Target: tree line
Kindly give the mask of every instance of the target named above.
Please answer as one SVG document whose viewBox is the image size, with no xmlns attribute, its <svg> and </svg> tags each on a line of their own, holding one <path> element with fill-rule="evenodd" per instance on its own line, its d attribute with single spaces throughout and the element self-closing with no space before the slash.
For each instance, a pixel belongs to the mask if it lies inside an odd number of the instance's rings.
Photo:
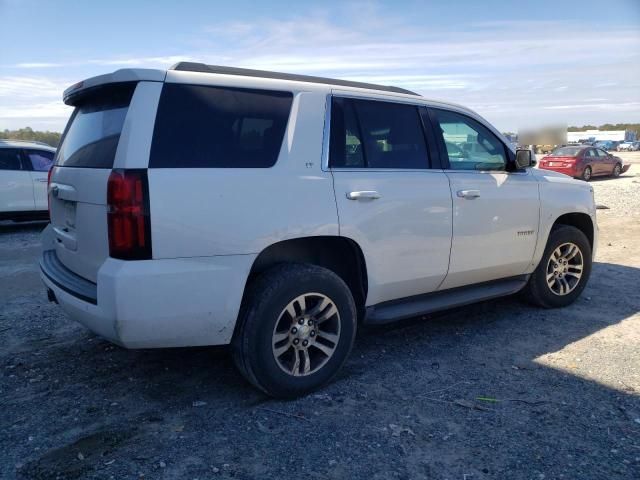
<svg viewBox="0 0 640 480">
<path fill-rule="evenodd" d="M 612 124 L 609 123 L 598 126 L 590 125 L 585 125 L 580 127 L 574 126 L 568 126 L 567 131 L 571 132 L 589 130 L 614 131 L 625 130 L 636 131 L 640 136 L 640 123 L 624 123 Z"/>
<path fill-rule="evenodd" d="M 41 131 L 35 131 L 30 126 L 16 130 L 11 130 L 5 129 L 4 131 L 0 131 L 0 139 L 13 139 L 43 142 L 56 148 L 60 142 L 61 132 Z"/>
</svg>

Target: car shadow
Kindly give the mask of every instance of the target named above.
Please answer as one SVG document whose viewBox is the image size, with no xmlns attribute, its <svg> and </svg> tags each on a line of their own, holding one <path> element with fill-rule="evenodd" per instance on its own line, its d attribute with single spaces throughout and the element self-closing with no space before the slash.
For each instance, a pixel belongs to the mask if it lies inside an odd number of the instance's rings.
<svg viewBox="0 0 640 480">
<path fill-rule="evenodd" d="M 47 221 L 28 221 L 22 222 L 4 221 L 0 221 L 0 234 L 5 233 L 14 233 L 27 232 L 31 231 L 38 232 L 43 230 L 49 222 Z"/>
</svg>

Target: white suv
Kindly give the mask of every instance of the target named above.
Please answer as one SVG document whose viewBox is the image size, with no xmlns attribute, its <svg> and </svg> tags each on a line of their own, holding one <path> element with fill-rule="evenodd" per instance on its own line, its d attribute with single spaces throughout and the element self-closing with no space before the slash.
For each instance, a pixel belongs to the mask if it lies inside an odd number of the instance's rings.
<svg viewBox="0 0 640 480">
<path fill-rule="evenodd" d="M 48 220 L 47 199 L 47 178 L 55 153 L 55 148 L 41 142 L 17 140 L 0 139 L 0 220 L 12 220 L 16 221 L 31 220 Z"/>
<path fill-rule="evenodd" d="M 597 241 L 596 212 L 590 185 L 550 171 L 531 169 L 530 151 L 513 152 L 505 138 L 482 118 L 462 106 L 428 100 L 404 89 L 322 78 L 185 63 L 168 70 L 123 70 L 82 81 L 64 92 L 64 102 L 76 108 L 65 131 L 50 181 L 51 223 L 43 235 L 42 277 L 51 299 L 57 301 L 70 316 L 111 341 L 128 348 L 167 347 L 230 344 L 239 369 L 251 383 L 273 396 L 299 396 L 329 381 L 347 359 L 359 323 L 380 324 L 525 290 L 528 299 L 544 307 L 563 307 L 573 302 L 586 286 Z"/>
</svg>

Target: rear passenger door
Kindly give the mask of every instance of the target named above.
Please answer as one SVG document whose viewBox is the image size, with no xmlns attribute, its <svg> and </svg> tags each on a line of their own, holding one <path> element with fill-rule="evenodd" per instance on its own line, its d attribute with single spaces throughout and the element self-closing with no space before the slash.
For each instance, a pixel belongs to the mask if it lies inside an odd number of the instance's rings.
<svg viewBox="0 0 640 480">
<path fill-rule="evenodd" d="M 506 146 L 489 128 L 462 112 L 431 108 L 429 112 L 434 131 L 437 135 L 440 156 L 450 181 L 453 204 L 453 235 L 449 271 L 440 289 L 446 289 L 524 274 L 530 266 L 537 240 L 540 207 L 539 202 L 538 182 L 530 171 L 508 171 L 509 151 Z"/>
<path fill-rule="evenodd" d="M 29 171 L 24 167 L 20 149 L 12 148 L 0 148 L 0 212 L 33 211 L 34 207 L 33 187 Z"/>
<path fill-rule="evenodd" d="M 451 198 L 448 179 L 444 173 L 430 163 L 424 129 L 418 106 L 394 101 L 333 96 L 331 103 L 329 166 L 333 175 L 341 235 L 352 239 L 360 245 L 366 258 L 368 279 L 367 305 L 429 292 L 436 290 L 444 279 L 448 269 L 451 237 Z"/>
</svg>

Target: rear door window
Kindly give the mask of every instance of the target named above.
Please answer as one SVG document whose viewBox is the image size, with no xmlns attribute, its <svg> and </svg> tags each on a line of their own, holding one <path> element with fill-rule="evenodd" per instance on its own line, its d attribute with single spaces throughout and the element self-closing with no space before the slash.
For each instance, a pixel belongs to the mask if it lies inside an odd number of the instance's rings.
<svg viewBox="0 0 640 480">
<path fill-rule="evenodd" d="M 334 98 L 332 104 L 331 145 L 330 166 L 334 168 L 408 169 L 425 169 L 429 167 L 424 134 L 418 107 L 413 105 L 379 101 Z"/>
<path fill-rule="evenodd" d="M 158 108 L 149 164 L 150 168 L 268 168 L 275 164 L 279 155 L 294 95 L 290 92 L 242 89 L 165 83 Z"/>
<path fill-rule="evenodd" d="M 88 92 L 81 98 L 77 100 L 76 107 L 71 117 L 57 154 L 56 166 L 95 168 L 112 168 L 119 139 L 136 83 L 127 84 L 113 84 Z"/>
<path fill-rule="evenodd" d="M 21 170 L 21 157 L 19 149 L 5 148 L 0 148 L 0 170 Z"/>
</svg>

